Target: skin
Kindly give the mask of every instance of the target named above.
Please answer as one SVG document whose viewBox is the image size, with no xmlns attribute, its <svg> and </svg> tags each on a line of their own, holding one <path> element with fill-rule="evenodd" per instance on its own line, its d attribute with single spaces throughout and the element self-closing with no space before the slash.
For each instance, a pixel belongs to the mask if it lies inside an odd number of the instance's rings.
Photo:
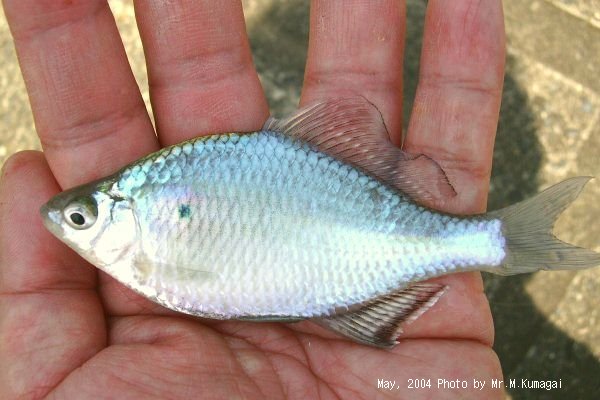
<svg viewBox="0 0 600 400">
<path fill-rule="evenodd" d="M 156 136 L 128 64 L 109 6 L 103 2 L 4 0 L 5 12 L 12 31 L 44 153 L 28 151 L 13 155 L 3 168 L 0 189 L 0 398 L 250 398 L 340 398 L 347 399 L 398 398 L 503 398 L 502 390 L 490 390 L 491 378 L 503 379 L 499 363 L 491 347 L 495 331 L 479 273 L 457 274 L 436 279 L 451 287 L 434 308 L 406 328 L 401 344 L 389 352 L 349 342 L 309 322 L 293 324 L 205 321 L 177 315 L 140 297 L 82 260 L 43 228 L 37 208 L 57 192 L 105 175 L 154 150 L 204 133 L 259 130 L 268 115 L 267 103 L 251 60 L 241 6 L 235 2 L 189 1 L 184 3 L 135 1 L 136 14 L 147 59 L 153 111 L 157 121 Z M 466 214 L 480 212 L 485 208 L 504 69 L 504 29 L 500 0 L 429 0 L 419 83 L 404 146 L 409 152 L 426 154 L 441 163 L 458 194 L 444 203 L 444 211 Z M 403 1 L 360 2 L 344 8 L 340 2 L 312 1 L 311 28 L 302 104 L 353 93 L 367 97 L 380 108 L 395 143 L 401 143 L 402 67 L 405 15 Z M 468 380 L 469 389 L 437 389 L 437 378 Z M 432 379 L 432 389 L 407 389 L 409 378 Z M 395 380 L 399 390 L 377 390 L 377 379 Z M 472 378 L 487 381 L 484 391 L 473 389 Z"/>
</svg>

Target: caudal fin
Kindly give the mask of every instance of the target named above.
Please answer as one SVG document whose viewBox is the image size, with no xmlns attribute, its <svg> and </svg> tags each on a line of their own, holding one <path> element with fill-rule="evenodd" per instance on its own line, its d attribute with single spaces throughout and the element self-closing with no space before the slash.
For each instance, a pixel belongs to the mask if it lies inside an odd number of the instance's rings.
<svg viewBox="0 0 600 400">
<path fill-rule="evenodd" d="M 566 180 L 547 189 L 534 197 L 506 208 L 491 212 L 490 216 L 502 220 L 506 240 L 507 256 L 501 268 L 490 269 L 489 272 L 505 275 L 510 275 L 541 270 L 560 270 L 581 269 L 600 265 L 600 253 L 582 248 L 561 241 L 552 234 L 553 227 L 558 217 L 579 194 L 591 177 L 577 177 Z"/>
</svg>

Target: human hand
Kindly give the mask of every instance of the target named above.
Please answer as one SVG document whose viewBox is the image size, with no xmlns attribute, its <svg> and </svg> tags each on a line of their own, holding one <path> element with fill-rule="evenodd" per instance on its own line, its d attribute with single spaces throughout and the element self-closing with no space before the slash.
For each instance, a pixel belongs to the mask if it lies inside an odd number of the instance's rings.
<svg viewBox="0 0 600 400">
<path fill-rule="evenodd" d="M 400 345 L 388 352 L 347 341 L 308 322 L 293 324 L 199 320 L 171 312 L 139 296 L 82 260 L 43 228 L 38 212 L 39 206 L 59 191 L 109 174 L 125 164 L 159 148 L 202 134 L 259 129 L 268 115 L 267 104 L 251 60 L 241 7 L 233 2 L 136 2 L 136 12 L 147 59 L 152 102 L 157 124 L 157 138 L 128 65 L 112 15 L 106 2 L 44 2 L 4 0 L 44 152 L 18 153 L 5 164 L 0 189 L 0 398 L 215 398 L 376 398 L 440 398 L 501 398 L 501 391 L 475 391 L 472 379 L 485 380 L 502 377 L 498 360 L 492 349 L 493 324 L 479 273 L 457 274 L 436 279 L 450 288 L 433 309 L 405 329 Z M 413 153 L 424 153 L 441 163 L 458 193 L 444 211 L 463 213 L 484 211 L 503 76 L 504 38 L 501 1 L 431 0 L 428 7 L 420 81 L 404 148 Z M 314 1 L 311 13 L 311 33 L 302 104 L 359 93 L 379 107 L 396 144 L 401 141 L 402 65 L 404 14 L 400 1 L 355 4 Z M 468 380 L 470 389 L 437 390 L 437 378 Z M 431 379 L 432 389 L 408 389 L 408 379 Z M 377 390 L 377 379 L 395 380 L 399 390 Z"/>
</svg>

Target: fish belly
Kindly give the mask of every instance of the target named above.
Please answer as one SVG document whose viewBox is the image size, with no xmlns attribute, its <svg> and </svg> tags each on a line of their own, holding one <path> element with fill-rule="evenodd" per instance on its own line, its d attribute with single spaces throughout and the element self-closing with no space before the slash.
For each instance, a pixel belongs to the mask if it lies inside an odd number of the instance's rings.
<svg viewBox="0 0 600 400">
<path fill-rule="evenodd" d="M 143 160 L 119 182 L 120 189 L 134 200 L 139 236 L 138 279 L 133 286 L 171 307 L 192 314 L 223 318 L 273 316 L 310 317 L 327 315 L 419 280 L 448 273 L 500 264 L 504 256 L 504 245 L 500 222 L 496 220 L 462 219 L 436 213 L 412 203 L 402 194 L 357 170 L 288 137 L 268 132 L 243 135 L 222 135 L 190 142 L 152 159 Z"/>
</svg>

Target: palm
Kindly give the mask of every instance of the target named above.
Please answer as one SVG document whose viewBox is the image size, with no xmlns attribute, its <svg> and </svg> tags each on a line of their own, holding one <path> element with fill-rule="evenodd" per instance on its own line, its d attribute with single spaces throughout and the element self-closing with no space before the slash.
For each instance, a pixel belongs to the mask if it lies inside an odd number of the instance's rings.
<svg viewBox="0 0 600 400">
<path fill-rule="evenodd" d="M 378 379 L 395 380 L 399 389 L 388 392 L 390 399 L 409 392 L 412 398 L 427 397 L 425 390 L 409 389 L 409 378 L 431 378 L 433 387 L 437 387 L 437 377 L 488 380 L 497 374 L 490 347 L 475 342 L 449 343 L 445 340 L 416 339 L 405 342 L 392 352 L 382 351 L 346 341 L 306 323 L 292 325 L 225 322 L 202 324 L 193 319 L 176 316 L 135 315 L 113 319 L 107 331 L 112 343 L 86 362 L 84 367 L 69 375 L 54 391 L 58 398 L 68 398 L 70 394 L 85 394 L 93 398 L 109 395 L 137 398 L 151 394 L 157 398 L 187 398 L 201 392 L 204 398 L 230 398 L 244 393 L 248 398 L 283 397 L 303 399 L 310 398 L 372 398 L 376 397 Z M 457 359 L 473 363 L 473 367 L 465 367 L 457 373 L 454 363 Z"/>
<path fill-rule="evenodd" d="M 158 141 L 132 78 L 107 6 L 36 4 L 33 18 L 24 1 L 3 1 L 30 94 L 37 128 L 46 153 L 21 153 L 7 162 L 0 187 L 0 360 L 0 393 L 2 398 L 54 396 L 58 398 L 106 397 L 137 398 L 229 398 L 243 394 L 248 398 L 318 398 L 431 397 L 437 390 L 438 378 L 468 380 L 469 389 L 441 389 L 445 397 L 491 397 L 473 389 L 472 379 L 485 380 L 489 389 L 491 377 L 501 378 L 497 359 L 491 348 L 493 326 L 478 273 L 440 277 L 451 289 L 431 311 L 405 329 L 402 343 L 390 352 L 351 343 L 308 322 L 292 324 L 201 321 L 172 313 L 143 299 L 85 263 L 43 229 L 36 209 L 62 186 L 64 188 L 108 174 L 120 166 L 160 147 L 200 134 L 229 131 L 257 130 L 268 115 L 266 102 L 252 65 L 239 6 L 216 3 L 150 7 L 148 1 L 135 4 L 148 62 L 153 106 L 157 119 Z M 446 203 L 445 211 L 466 213 L 481 211 L 485 204 L 503 69 L 503 34 L 500 2 L 449 2 L 430 0 L 420 82 L 405 144 L 411 152 L 423 152 L 440 161 L 460 195 Z M 334 3 L 315 1 L 311 13 L 311 37 L 302 102 L 306 103 L 351 92 L 364 95 L 380 107 L 395 142 L 400 142 L 402 40 L 404 19 L 396 1 L 380 2 L 378 7 L 336 9 Z M 409 389 L 409 379 L 431 379 L 432 389 Z M 378 379 L 395 380 L 398 390 L 388 391 L 377 388 Z M 351 30 L 344 23 L 348 20 L 356 21 Z"/>
</svg>

